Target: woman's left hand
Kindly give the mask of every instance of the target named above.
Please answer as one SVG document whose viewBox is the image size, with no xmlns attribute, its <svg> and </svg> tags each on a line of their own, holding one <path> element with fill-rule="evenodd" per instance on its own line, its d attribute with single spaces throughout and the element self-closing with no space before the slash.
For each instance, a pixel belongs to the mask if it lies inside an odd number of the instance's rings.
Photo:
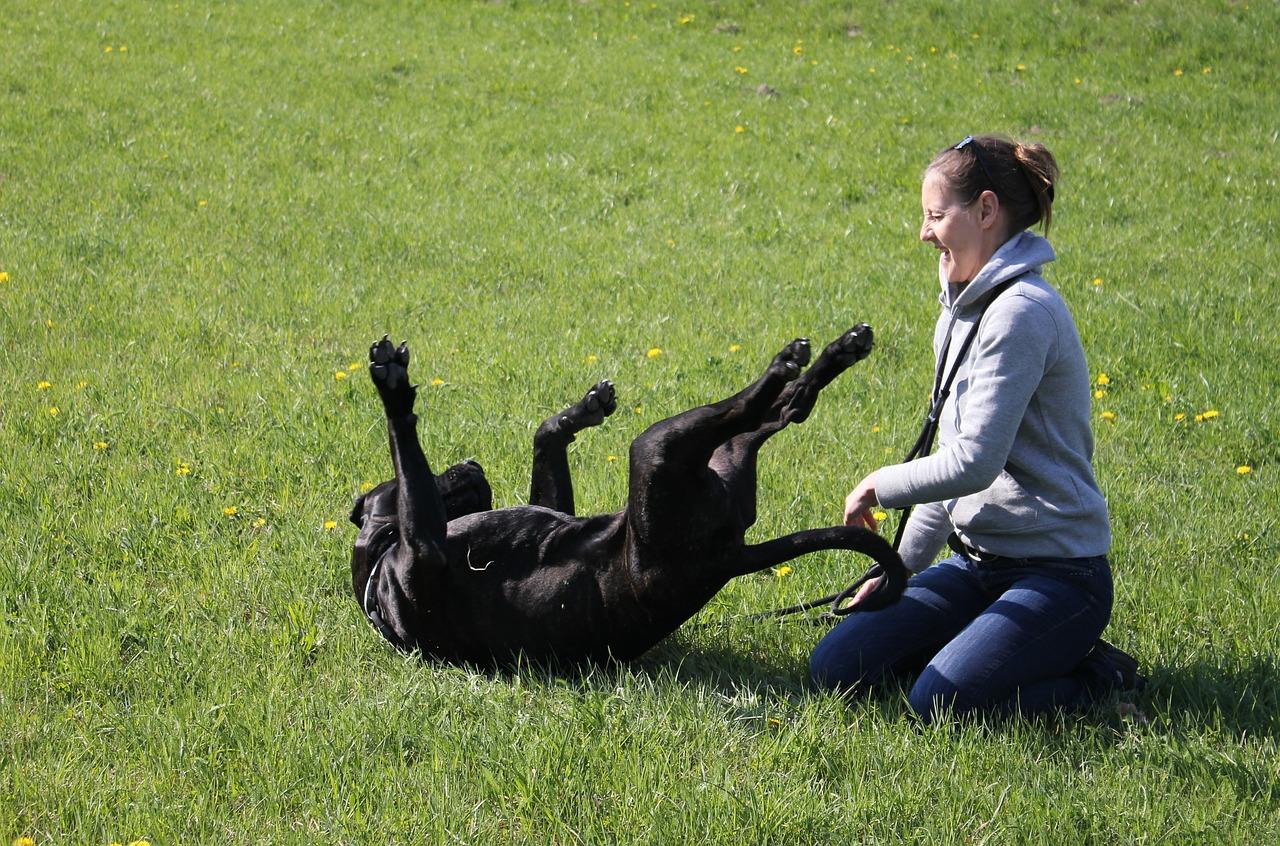
<svg viewBox="0 0 1280 846">
<path fill-rule="evenodd" d="M 875 473 L 873 472 L 862 480 L 848 495 L 845 500 L 844 519 L 845 525 L 853 525 L 864 526 L 873 531 L 877 530 L 878 524 L 873 514 L 873 510 L 878 504 L 875 486 Z"/>
</svg>

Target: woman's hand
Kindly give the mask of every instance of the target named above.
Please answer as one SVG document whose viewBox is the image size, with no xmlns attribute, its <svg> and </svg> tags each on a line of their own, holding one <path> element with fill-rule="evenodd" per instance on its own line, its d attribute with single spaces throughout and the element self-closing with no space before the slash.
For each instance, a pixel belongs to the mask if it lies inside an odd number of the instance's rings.
<svg viewBox="0 0 1280 846">
<path fill-rule="evenodd" d="M 873 531 L 877 530 L 878 524 L 873 514 L 873 510 L 878 504 L 875 486 L 875 473 L 873 472 L 862 480 L 848 495 L 845 500 L 844 519 L 845 525 L 863 526 Z"/>
<path fill-rule="evenodd" d="M 847 602 L 845 607 L 856 607 L 870 594 L 882 585 L 886 578 L 883 574 L 870 580 L 862 585 L 855 594 L 852 599 Z"/>
</svg>

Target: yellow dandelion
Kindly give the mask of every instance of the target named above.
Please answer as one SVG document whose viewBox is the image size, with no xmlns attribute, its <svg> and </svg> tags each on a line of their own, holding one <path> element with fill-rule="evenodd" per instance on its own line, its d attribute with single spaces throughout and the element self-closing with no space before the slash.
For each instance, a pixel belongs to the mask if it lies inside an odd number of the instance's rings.
<svg viewBox="0 0 1280 846">
<path fill-rule="evenodd" d="M 634 407 L 633 411 L 637 414 L 642 413 L 643 407 L 639 405 L 638 405 Z"/>
<path fill-rule="evenodd" d="M 1174 398 L 1172 394 L 1167 393 L 1163 395 L 1163 400 L 1166 404 L 1172 402 Z"/>
<path fill-rule="evenodd" d="M 1096 380 L 1096 384 L 1100 386 L 1106 386 L 1110 384 L 1111 380 L 1108 374 L 1103 372 L 1098 375 Z"/>
<path fill-rule="evenodd" d="M 1100 388 L 1095 390 L 1093 395 L 1095 399 L 1101 399 L 1107 395 L 1107 391 Z"/>
<path fill-rule="evenodd" d="M 326 520 L 323 524 L 323 528 L 327 531 L 331 531 L 335 529 L 337 525 L 336 521 L 332 520 Z"/>
<path fill-rule="evenodd" d="M 787 565 L 783 565 L 774 569 L 775 575 L 779 578 L 785 577 L 793 572 L 793 568 Z"/>
<path fill-rule="evenodd" d="M 232 517 L 236 516 L 238 512 L 238 508 L 234 506 L 228 506 L 223 509 L 224 515 L 228 517 Z"/>
<path fill-rule="evenodd" d="M 649 349 L 646 353 L 646 357 L 650 359 L 654 359 L 662 355 L 662 351 L 660 348 L 654 347 Z"/>
<path fill-rule="evenodd" d="M 60 413 L 60 409 L 56 406 L 51 406 L 48 410 L 48 414 L 52 417 L 57 417 Z"/>
<path fill-rule="evenodd" d="M 873 517 L 877 522 L 887 520 L 888 514 L 881 510 L 873 513 Z"/>
<path fill-rule="evenodd" d="M 93 449 L 98 450 L 104 450 L 108 448 L 109 444 L 104 441 L 95 441 L 92 445 Z"/>
<path fill-rule="evenodd" d="M 145 838 L 140 840 L 134 841 L 128 844 L 128 846 L 152 846 Z"/>
<path fill-rule="evenodd" d="M 369 481 L 365 481 L 360 484 L 359 488 L 360 492 L 364 493 L 370 491 L 376 486 L 373 482 Z"/>
<path fill-rule="evenodd" d="M 679 25 L 686 25 L 690 23 L 695 19 L 695 15 L 691 14 L 684 14 L 678 20 Z"/>
<path fill-rule="evenodd" d="M 352 372 L 357 371 L 362 368 L 362 364 L 358 362 L 353 362 L 348 365 L 347 370 Z"/>
<path fill-rule="evenodd" d="M 1102 285 L 1103 281 L 1101 277 L 1096 277 L 1092 280 L 1092 284 L 1096 287 Z"/>
<path fill-rule="evenodd" d="M 1185 419 L 1186 415 L 1185 413 L 1180 412 L 1175 414 L 1173 418 L 1175 422 L 1180 422 Z"/>
<path fill-rule="evenodd" d="M 113 52 L 113 48 L 114 49 L 111 45 L 108 45 L 104 47 L 104 52 L 107 53 Z"/>
<path fill-rule="evenodd" d="M 586 364 L 596 364 L 599 360 L 599 356 L 592 354 L 586 355 Z"/>
<path fill-rule="evenodd" d="M 123 45 L 119 47 L 119 51 L 122 52 L 127 52 L 129 48 L 128 47 L 127 45 Z"/>
<path fill-rule="evenodd" d="M 734 131 L 737 135 L 745 132 L 745 127 L 741 125 L 736 125 Z"/>
<path fill-rule="evenodd" d="M 1207 66 L 1202 69 L 1202 73 L 1206 75 L 1210 74 L 1212 72 L 1212 68 Z"/>
<path fill-rule="evenodd" d="M 743 345 L 734 343 L 730 345 L 728 349 L 730 353 L 735 353 L 741 351 Z"/>
<path fill-rule="evenodd" d="M 265 518 L 259 517 L 254 520 L 251 524 L 253 528 L 262 528 L 266 523 Z"/>
<path fill-rule="evenodd" d="M 871 428 L 871 432 L 874 433 L 878 433 L 881 431 L 881 427 L 878 425 L 873 425 Z"/>
<path fill-rule="evenodd" d="M 46 319 L 45 324 L 48 329 L 53 329 L 55 324 L 51 319 Z"/>
<path fill-rule="evenodd" d="M 7 283 L 10 281 L 10 274 L 7 272 L 0 271 L 0 284 Z"/>
<path fill-rule="evenodd" d="M 1020 63 L 1016 65 L 1015 69 L 1020 72 L 1025 70 L 1026 68 L 1025 64 Z"/>
<path fill-rule="evenodd" d="M 767 719 L 768 725 L 775 727 L 779 727 L 782 725 L 782 721 L 776 717 L 771 717 Z"/>
<path fill-rule="evenodd" d="M 432 379 L 431 384 L 432 386 L 437 387 L 441 386 L 445 384 L 444 380 L 437 377 Z"/>
<path fill-rule="evenodd" d="M 617 461 L 617 456 L 612 454 L 606 456 L 606 462 L 613 462 Z"/>
<path fill-rule="evenodd" d="M 175 474 L 181 476 L 190 475 L 191 471 L 191 467 L 185 462 L 179 462 L 175 470 Z"/>
<path fill-rule="evenodd" d="M 1252 467 L 1248 465 L 1241 465 L 1236 468 L 1237 474 L 1242 475 L 1246 475 L 1252 472 Z"/>
<path fill-rule="evenodd" d="M 1100 415 L 1102 419 L 1111 422 L 1115 420 L 1116 416 L 1114 412 L 1110 411 L 1103 411 Z"/>
<path fill-rule="evenodd" d="M 48 381 L 42 380 L 37 383 L 37 390 L 44 391 L 42 390 L 47 390 L 51 387 L 51 383 Z"/>
<path fill-rule="evenodd" d="M 339 381 L 343 380 L 347 378 L 347 372 L 343 371 L 336 371 L 334 374 L 335 381 Z"/>
<path fill-rule="evenodd" d="M 13 839 L 12 846 L 34 846 L 34 841 L 31 837 L 24 836 Z"/>
<path fill-rule="evenodd" d="M 1184 74 L 1181 68 L 1176 68 L 1174 71 L 1174 76 L 1176 77 L 1180 77 Z"/>
<path fill-rule="evenodd" d="M 1076 85 L 1081 85 L 1082 83 L 1082 79 L 1077 77 L 1073 79 L 1073 83 Z"/>
<path fill-rule="evenodd" d="M 874 67 L 870 67 L 869 69 L 869 73 L 871 74 L 875 74 L 876 72 L 876 68 Z"/>
<path fill-rule="evenodd" d="M 1216 418 L 1220 415 L 1219 411 L 1210 409 L 1212 410 L 1207 410 L 1200 415 L 1198 415 L 1198 418 L 1204 420 L 1210 420 Z"/>
<path fill-rule="evenodd" d="M 208 199 L 199 199 L 197 205 L 202 208 L 208 205 Z"/>
<path fill-rule="evenodd" d="M 793 53 L 798 56 L 803 54 L 803 49 L 801 45 L 796 45 L 793 49 Z"/>
<path fill-rule="evenodd" d="M 748 68 L 741 66 L 735 66 L 734 71 L 740 75 L 744 75 L 748 73 Z"/>
<path fill-rule="evenodd" d="M 76 385 L 77 389 L 82 390 L 89 386 L 89 382 L 84 380 L 80 380 Z"/>
</svg>

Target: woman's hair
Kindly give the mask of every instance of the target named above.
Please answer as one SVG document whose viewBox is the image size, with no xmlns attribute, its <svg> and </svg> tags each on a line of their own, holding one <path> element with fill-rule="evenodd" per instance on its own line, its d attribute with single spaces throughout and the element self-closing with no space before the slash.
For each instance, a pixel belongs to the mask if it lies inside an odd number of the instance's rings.
<svg viewBox="0 0 1280 846">
<path fill-rule="evenodd" d="M 984 190 L 993 190 L 1006 212 L 1015 233 L 1041 223 L 1046 234 L 1051 223 L 1054 186 L 1059 174 L 1057 163 L 1048 149 L 1040 143 L 1026 144 L 991 135 L 970 137 L 937 153 L 925 173 L 935 172 L 942 176 L 957 195 L 969 202 L 977 199 Z"/>
</svg>

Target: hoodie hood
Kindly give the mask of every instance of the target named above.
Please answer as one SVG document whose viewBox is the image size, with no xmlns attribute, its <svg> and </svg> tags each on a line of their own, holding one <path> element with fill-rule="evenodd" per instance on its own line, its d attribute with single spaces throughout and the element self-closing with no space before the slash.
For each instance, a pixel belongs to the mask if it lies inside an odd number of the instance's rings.
<svg viewBox="0 0 1280 846">
<path fill-rule="evenodd" d="M 1039 274 L 1041 267 L 1055 259 L 1056 255 L 1051 245 L 1046 239 L 1024 229 L 1004 243 L 992 256 L 972 281 L 962 287 L 951 284 L 944 275 L 939 258 L 940 300 L 944 307 L 954 314 L 968 309 L 982 302 L 986 293 L 997 285 L 1028 272 Z"/>
</svg>

